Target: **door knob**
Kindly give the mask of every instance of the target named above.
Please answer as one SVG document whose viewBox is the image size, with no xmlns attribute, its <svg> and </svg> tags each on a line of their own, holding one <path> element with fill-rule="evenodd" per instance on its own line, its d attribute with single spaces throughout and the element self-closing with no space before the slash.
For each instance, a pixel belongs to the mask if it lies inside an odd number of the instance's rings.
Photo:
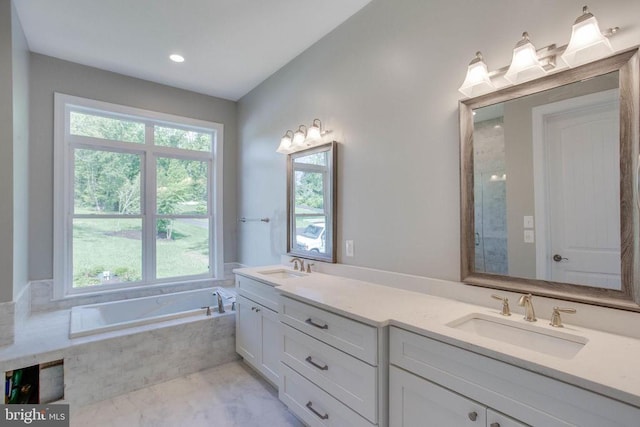
<svg viewBox="0 0 640 427">
<path fill-rule="evenodd" d="M 472 421 L 476 421 L 478 415 L 477 412 L 473 411 L 468 414 L 469 419 Z"/>
<path fill-rule="evenodd" d="M 561 262 L 563 260 L 567 260 L 568 262 L 568 258 L 562 257 L 562 256 L 558 254 L 554 254 L 552 259 L 556 262 Z"/>
</svg>

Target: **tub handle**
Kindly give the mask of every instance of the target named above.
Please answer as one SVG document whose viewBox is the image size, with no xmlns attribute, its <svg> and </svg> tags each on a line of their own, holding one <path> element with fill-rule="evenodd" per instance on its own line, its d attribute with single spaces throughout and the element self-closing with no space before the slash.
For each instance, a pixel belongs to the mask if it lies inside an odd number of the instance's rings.
<svg viewBox="0 0 640 427">
<path fill-rule="evenodd" d="M 200 308 L 205 309 L 206 309 L 206 316 L 211 316 L 212 312 L 211 314 L 211 307 L 209 306 L 204 306 Z"/>
<path fill-rule="evenodd" d="M 307 318 L 305 322 L 306 323 L 320 329 L 328 329 L 328 325 L 327 324 L 321 325 L 317 323 L 315 323 L 311 318 Z"/>
</svg>

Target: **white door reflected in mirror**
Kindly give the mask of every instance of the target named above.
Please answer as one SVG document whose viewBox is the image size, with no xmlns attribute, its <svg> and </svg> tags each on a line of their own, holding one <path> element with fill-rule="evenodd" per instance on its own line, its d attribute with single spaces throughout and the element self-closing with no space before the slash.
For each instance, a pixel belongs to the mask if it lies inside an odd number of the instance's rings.
<svg viewBox="0 0 640 427">
<path fill-rule="evenodd" d="M 619 290 L 621 286 L 620 230 L 619 105 L 618 72 L 477 109 L 474 118 L 475 271 Z M 560 255 L 561 262 L 554 261 L 553 255 Z"/>
</svg>

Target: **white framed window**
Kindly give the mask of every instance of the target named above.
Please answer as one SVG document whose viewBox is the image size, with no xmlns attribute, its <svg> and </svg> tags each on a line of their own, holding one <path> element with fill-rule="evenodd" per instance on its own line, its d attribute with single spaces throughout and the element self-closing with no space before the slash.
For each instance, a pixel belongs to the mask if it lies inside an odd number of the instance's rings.
<svg viewBox="0 0 640 427">
<path fill-rule="evenodd" d="M 56 93 L 55 97 L 54 138 L 54 297 L 59 298 L 76 294 L 156 284 L 206 280 L 223 276 L 222 175 L 223 125 Z"/>
</svg>

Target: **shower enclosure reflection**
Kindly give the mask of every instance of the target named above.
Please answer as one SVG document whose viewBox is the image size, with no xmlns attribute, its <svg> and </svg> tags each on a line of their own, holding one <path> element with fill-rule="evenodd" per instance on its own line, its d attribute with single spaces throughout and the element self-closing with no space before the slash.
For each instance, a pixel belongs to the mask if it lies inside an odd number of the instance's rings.
<svg viewBox="0 0 640 427">
<path fill-rule="evenodd" d="M 483 109 L 474 116 L 474 157 L 476 164 L 474 169 L 475 231 L 475 271 L 499 274 L 508 274 L 508 260 L 506 214 L 507 209 L 506 200 L 506 184 L 505 151 L 502 103 Z"/>
</svg>

